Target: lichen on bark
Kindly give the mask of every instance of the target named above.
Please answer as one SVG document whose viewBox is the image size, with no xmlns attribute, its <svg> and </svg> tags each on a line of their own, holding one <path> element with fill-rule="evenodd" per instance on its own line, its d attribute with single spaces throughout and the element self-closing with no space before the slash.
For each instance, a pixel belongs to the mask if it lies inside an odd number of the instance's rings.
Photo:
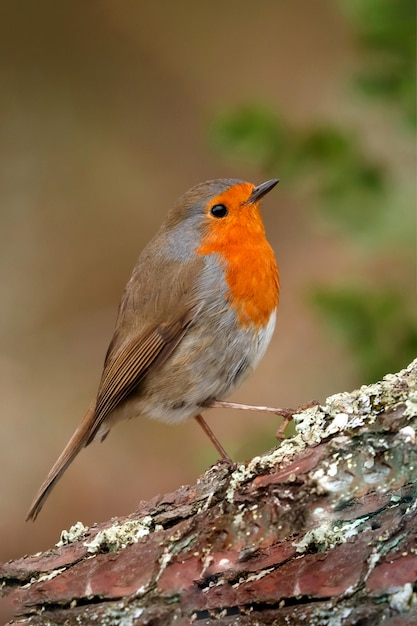
<svg viewBox="0 0 417 626">
<path fill-rule="evenodd" d="M 296 434 L 268 453 L 234 467 L 221 462 L 208 469 L 195 486 L 186 486 L 141 505 L 134 514 L 89 528 L 80 524 L 63 533 L 56 547 L 46 553 L 9 562 L 1 566 L 2 593 L 12 593 L 17 609 L 15 624 L 23 622 L 29 626 L 52 624 L 153 624 L 246 624 L 380 624 L 409 624 L 416 620 L 417 545 L 417 454 L 416 435 L 417 411 L 417 359 L 407 369 L 349 393 L 345 392 L 329 397 L 323 405 L 311 407 L 294 416 Z"/>
</svg>

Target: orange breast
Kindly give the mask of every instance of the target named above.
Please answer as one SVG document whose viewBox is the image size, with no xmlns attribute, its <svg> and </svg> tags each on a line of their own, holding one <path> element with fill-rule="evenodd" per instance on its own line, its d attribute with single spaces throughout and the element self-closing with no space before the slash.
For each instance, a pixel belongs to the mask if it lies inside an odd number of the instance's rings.
<svg viewBox="0 0 417 626">
<path fill-rule="evenodd" d="M 279 284 L 278 269 L 273 251 L 266 238 L 258 204 L 246 205 L 230 203 L 230 191 L 218 196 L 214 203 L 227 203 L 230 208 L 228 216 L 224 220 L 212 218 L 201 244 L 197 249 L 197 254 L 217 254 L 224 265 L 229 292 L 230 305 L 236 309 L 240 323 L 245 327 L 252 325 L 259 327 L 267 325 L 272 312 L 278 307 L 279 293 Z"/>
</svg>

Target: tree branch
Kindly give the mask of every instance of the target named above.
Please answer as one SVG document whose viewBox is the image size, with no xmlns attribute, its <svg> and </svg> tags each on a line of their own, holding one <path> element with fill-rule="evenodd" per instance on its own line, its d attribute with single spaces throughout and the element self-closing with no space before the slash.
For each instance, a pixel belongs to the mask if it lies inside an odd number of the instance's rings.
<svg viewBox="0 0 417 626">
<path fill-rule="evenodd" d="M 59 625 L 118 624 L 161 626 L 171 624 L 278 625 L 321 624 L 408 624 L 417 622 L 416 597 L 417 559 L 417 447 L 416 442 L 417 404 L 417 359 L 405 370 L 358 390 L 329 397 L 324 405 L 311 407 L 294 416 L 297 434 L 272 451 L 234 467 L 221 462 L 208 469 L 195 485 L 142 503 L 133 515 L 88 528 L 79 523 L 63 533 L 56 549 L 7 563 L 0 567 L 3 594 L 12 593 L 17 610 L 14 624 L 33 626 Z"/>
</svg>

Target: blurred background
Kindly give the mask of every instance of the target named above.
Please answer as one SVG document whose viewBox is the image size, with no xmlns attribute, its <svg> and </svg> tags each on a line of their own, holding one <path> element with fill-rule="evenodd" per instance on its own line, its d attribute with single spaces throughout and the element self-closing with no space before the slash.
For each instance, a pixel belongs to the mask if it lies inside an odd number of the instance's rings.
<svg viewBox="0 0 417 626">
<path fill-rule="evenodd" d="M 0 375 L 2 435 L 0 439 L 0 561 L 53 546 L 61 530 L 80 520 L 87 524 L 134 511 L 139 501 L 195 481 L 217 455 L 193 420 L 175 428 L 142 419 L 118 425 L 104 443 L 84 450 L 56 488 L 36 524 L 24 524 L 24 517 L 34 494 L 95 395 L 121 294 L 140 251 L 158 227 L 170 205 L 190 186 L 213 177 L 238 177 L 258 184 L 274 175 L 282 181 L 262 205 L 266 228 L 280 266 L 282 294 L 276 332 L 267 355 L 253 377 L 233 397 L 235 401 L 293 407 L 373 380 L 407 365 L 417 353 L 415 245 L 415 5 L 410 0 L 266 0 L 260 4 L 247 0 L 196 2 L 190 0 L 137 2 L 43 0 L 36 2 L 3 2 L 0 11 L 0 283 Z M 205 416 L 228 452 L 239 461 L 272 448 L 279 420 L 269 416 L 215 410 Z"/>
</svg>

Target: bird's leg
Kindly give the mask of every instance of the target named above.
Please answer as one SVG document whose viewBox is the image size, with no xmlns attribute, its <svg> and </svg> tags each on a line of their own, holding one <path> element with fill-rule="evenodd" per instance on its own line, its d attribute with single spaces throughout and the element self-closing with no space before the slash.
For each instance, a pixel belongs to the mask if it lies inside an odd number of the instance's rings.
<svg viewBox="0 0 417 626">
<path fill-rule="evenodd" d="M 204 404 L 204 408 L 227 408 L 239 410 L 246 410 L 253 411 L 270 413 L 281 416 L 285 418 L 292 418 L 292 416 L 296 411 L 296 409 L 287 408 L 259 406 L 255 405 L 250 405 L 225 401 L 210 400 L 208 403 Z"/>
<path fill-rule="evenodd" d="M 196 421 L 201 427 L 205 433 L 210 439 L 223 460 L 227 461 L 230 463 L 234 463 L 230 457 L 224 449 L 206 422 L 200 414 L 194 416 Z"/>
<path fill-rule="evenodd" d="M 206 408 L 229 408 L 233 409 L 254 411 L 270 413 L 283 417 L 283 421 L 276 433 L 277 439 L 282 440 L 284 437 L 286 428 L 293 418 L 294 414 L 318 404 L 318 401 L 312 401 L 295 409 L 290 408 L 258 406 L 256 405 L 250 405 L 224 401 L 211 400 L 203 406 Z"/>
</svg>

